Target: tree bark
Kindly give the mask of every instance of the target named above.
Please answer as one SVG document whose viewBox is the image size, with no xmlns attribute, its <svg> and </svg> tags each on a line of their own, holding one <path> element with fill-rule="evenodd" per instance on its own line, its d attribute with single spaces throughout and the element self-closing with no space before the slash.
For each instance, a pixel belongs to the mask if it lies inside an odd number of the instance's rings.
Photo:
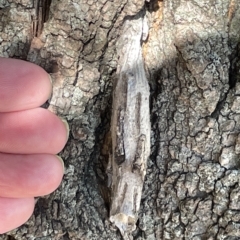
<svg viewBox="0 0 240 240">
<path fill-rule="evenodd" d="M 126 32 L 125 24 L 128 20 L 134 29 L 134 21 L 141 13 L 146 22 L 139 47 L 144 64 L 144 68 L 150 89 L 151 152 L 147 162 L 146 173 L 137 221 L 135 230 L 129 232 L 128 237 L 138 240 L 179 239 L 227 239 L 232 240 L 240 238 L 240 76 L 240 56 L 239 52 L 240 30 L 240 3 L 236 0 L 125 0 L 121 1 L 117 0 L 0 0 L 0 56 L 18 58 L 33 62 L 43 67 L 53 78 L 53 95 L 45 107 L 69 121 L 71 130 L 70 137 L 67 145 L 61 154 L 65 162 L 66 167 L 64 179 L 59 189 L 52 194 L 38 200 L 34 214 L 28 222 L 21 227 L 1 236 L 0 240 L 15 239 L 63 240 L 122 239 L 120 232 L 110 221 L 113 188 L 108 188 L 109 178 L 108 160 L 114 149 L 112 148 L 111 115 L 116 109 L 111 95 L 116 86 L 115 80 L 119 78 L 117 67 L 122 66 L 121 58 L 129 49 L 120 52 L 116 46 L 128 46 L 131 37 L 122 38 Z M 120 96 L 123 90 L 116 93 Z"/>
</svg>

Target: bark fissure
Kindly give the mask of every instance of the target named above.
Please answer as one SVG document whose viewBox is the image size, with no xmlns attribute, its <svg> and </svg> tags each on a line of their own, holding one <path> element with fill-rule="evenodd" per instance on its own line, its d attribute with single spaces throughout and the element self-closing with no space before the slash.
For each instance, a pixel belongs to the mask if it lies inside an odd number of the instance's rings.
<svg viewBox="0 0 240 240">
<path fill-rule="evenodd" d="M 49 17 L 50 7 L 52 0 L 34 0 L 33 3 L 33 8 L 35 8 L 35 15 L 33 16 L 32 23 L 32 27 L 33 37 L 38 37 L 41 35 L 43 28 L 44 23 L 48 21 Z"/>
</svg>

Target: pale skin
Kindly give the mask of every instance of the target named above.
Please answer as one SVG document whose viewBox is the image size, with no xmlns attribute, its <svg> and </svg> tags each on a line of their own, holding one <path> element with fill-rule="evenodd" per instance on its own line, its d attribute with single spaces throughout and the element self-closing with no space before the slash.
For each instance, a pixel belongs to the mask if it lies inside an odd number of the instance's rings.
<svg viewBox="0 0 240 240">
<path fill-rule="evenodd" d="M 55 155 L 63 149 L 67 141 L 68 135 L 68 129 L 65 123 L 55 115 L 49 111 L 40 107 L 50 96 L 52 88 L 48 74 L 40 67 L 28 62 L 14 59 L 0 58 L 0 234 L 5 233 L 25 223 L 33 213 L 35 202 L 34 197 L 43 196 L 52 192 L 60 185 L 64 171 L 63 162 Z"/>
</svg>

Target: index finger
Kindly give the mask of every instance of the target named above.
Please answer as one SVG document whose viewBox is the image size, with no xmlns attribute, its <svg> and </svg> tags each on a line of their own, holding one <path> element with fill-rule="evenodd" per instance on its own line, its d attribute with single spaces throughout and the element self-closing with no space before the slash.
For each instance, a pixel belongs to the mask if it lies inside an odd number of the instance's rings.
<svg viewBox="0 0 240 240">
<path fill-rule="evenodd" d="M 51 93 L 52 88 L 49 75 L 40 67 L 32 63 L 21 60 L 5 58 L 0 58 L 0 112 L 6 112 L 24 110 L 34 108 L 39 106 L 43 104 L 49 97 Z"/>
</svg>

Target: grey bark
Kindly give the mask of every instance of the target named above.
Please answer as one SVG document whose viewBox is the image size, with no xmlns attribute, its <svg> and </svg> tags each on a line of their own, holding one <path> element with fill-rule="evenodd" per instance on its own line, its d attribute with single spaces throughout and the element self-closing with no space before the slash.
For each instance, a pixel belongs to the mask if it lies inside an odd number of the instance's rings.
<svg viewBox="0 0 240 240">
<path fill-rule="evenodd" d="M 50 1 L 30 0 L 0 0 L 0 56 L 24 59 L 40 65 L 50 73 L 53 79 L 53 95 L 46 107 L 68 120 L 71 128 L 70 140 L 61 155 L 65 159 L 66 171 L 62 185 L 56 192 L 38 200 L 33 217 L 22 227 L 0 237 L 5 240 L 10 236 L 16 239 L 72 239 L 122 239 L 121 234 L 109 220 L 111 200 L 108 185 L 107 168 L 111 145 L 110 125 L 111 120 L 113 83 L 116 76 L 118 57 L 116 46 L 124 32 L 123 22 L 130 21 L 141 12 L 145 15 L 149 28 L 148 35 L 141 44 L 146 74 L 150 87 L 151 153 L 147 163 L 146 174 L 136 228 L 131 234 L 134 239 L 240 239 L 240 170 L 240 90 L 239 67 L 240 3 L 236 0 L 152 0 L 148 1 L 130 0 L 97 1 L 91 0 L 54 0 Z"/>
</svg>

